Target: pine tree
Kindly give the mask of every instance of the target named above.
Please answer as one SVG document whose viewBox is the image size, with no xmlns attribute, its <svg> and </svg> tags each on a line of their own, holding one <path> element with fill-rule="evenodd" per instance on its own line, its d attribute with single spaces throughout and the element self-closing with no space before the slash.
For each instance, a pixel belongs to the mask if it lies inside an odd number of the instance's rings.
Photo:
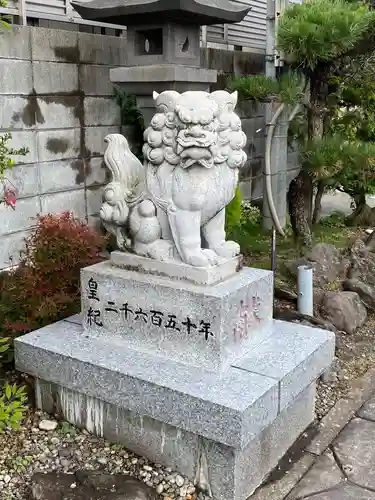
<svg viewBox="0 0 375 500">
<path fill-rule="evenodd" d="M 334 116 L 340 105 L 338 89 L 341 89 L 343 80 L 351 70 L 353 61 L 361 55 L 372 53 L 374 45 L 375 12 L 371 10 L 367 3 L 357 0 L 305 0 L 304 4 L 294 4 L 288 7 L 282 15 L 278 26 L 277 39 L 277 46 L 283 55 L 289 71 L 301 76 L 305 83 L 305 95 L 302 101 L 302 111 L 296 119 L 298 133 L 293 137 L 299 139 L 301 166 L 300 174 L 291 182 L 288 193 L 289 214 L 294 232 L 303 250 L 312 245 L 311 223 L 318 216 L 321 197 L 327 184 L 338 183 L 339 173 L 345 169 L 346 160 L 349 154 L 354 165 L 356 161 L 359 169 L 365 161 L 369 149 L 364 147 L 356 136 L 353 140 L 340 133 L 339 127 L 332 126 Z M 254 76 L 233 81 L 231 85 L 239 90 L 240 95 L 251 98 L 250 91 L 254 89 Z M 282 92 L 273 90 L 274 98 L 285 102 Z M 313 194 L 315 186 L 319 186 L 313 209 Z M 265 84 L 267 77 L 263 77 L 263 83 L 259 86 L 264 89 L 271 84 Z"/>
</svg>

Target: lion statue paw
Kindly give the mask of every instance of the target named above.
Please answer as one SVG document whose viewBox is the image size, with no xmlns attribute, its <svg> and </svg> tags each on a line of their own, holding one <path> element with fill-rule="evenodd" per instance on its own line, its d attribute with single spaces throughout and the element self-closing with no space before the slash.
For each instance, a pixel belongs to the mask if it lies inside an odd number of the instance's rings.
<svg viewBox="0 0 375 500">
<path fill-rule="evenodd" d="M 236 257 L 236 256 L 240 254 L 240 245 L 233 241 L 225 241 L 219 246 L 215 248 L 215 252 L 220 256 L 227 259 Z"/>
</svg>

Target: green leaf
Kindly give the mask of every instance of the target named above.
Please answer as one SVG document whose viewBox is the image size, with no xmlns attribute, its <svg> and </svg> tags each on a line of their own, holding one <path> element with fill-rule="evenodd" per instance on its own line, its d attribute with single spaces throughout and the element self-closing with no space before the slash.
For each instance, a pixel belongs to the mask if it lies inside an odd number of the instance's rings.
<svg viewBox="0 0 375 500">
<path fill-rule="evenodd" d="M 233 91 L 237 91 L 239 95 L 239 98 L 243 100 L 250 99 L 257 101 L 262 101 L 274 98 L 277 96 L 279 88 L 278 83 L 275 79 L 262 75 L 250 75 L 248 76 L 244 76 L 232 78 L 228 82 L 228 90 Z"/>
<path fill-rule="evenodd" d="M 10 385 L 6 384 L 5 387 L 5 394 L 7 399 L 10 399 L 12 395 L 12 389 Z"/>
<path fill-rule="evenodd" d="M 353 51 L 367 36 L 375 23 L 375 12 L 369 10 L 368 6 L 358 1 L 350 2 L 346 0 L 310 0 L 300 4 L 292 4 L 284 12 L 279 22 L 277 36 L 277 48 L 283 52 L 287 61 L 295 67 L 307 70 L 315 70 L 319 64 L 328 63 Z"/>
<path fill-rule="evenodd" d="M 6 383 L 2 390 L 2 393 L 0 397 L 0 431 L 2 432 L 7 428 L 15 429 L 18 428 L 23 418 L 27 408 L 26 403 L 26 393 L 24 389 L 19 387 L 15 384 L 11 385 Z"/>
</svg>

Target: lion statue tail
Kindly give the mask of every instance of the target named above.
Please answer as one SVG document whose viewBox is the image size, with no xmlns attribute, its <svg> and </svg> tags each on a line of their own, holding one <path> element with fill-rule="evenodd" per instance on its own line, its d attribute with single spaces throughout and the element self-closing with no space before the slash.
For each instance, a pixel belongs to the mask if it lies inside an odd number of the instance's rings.
<svg viewBox="0 0 375 500">
<path fill-rule="evenodd" d="M 128 247 L 131 243 L 126 235 L 126 227 L 129 216 L 130 209 L 142 200 L 145 194 L 145 168 L 135 155 L 131 151 L 127 140 L 122 134 L 110 134 L 105 139 L 107 146 L 104 157 L 104 161 L 106 166 L 110 172 L 112 178 L 110 183 L 106 185 L 104 192 L 104 201 L 100 211 L 100 216 L 104 226 L 111 234 L 115 235 L 117 241 L 117 245 L 120 249 Z"/>
</svg>

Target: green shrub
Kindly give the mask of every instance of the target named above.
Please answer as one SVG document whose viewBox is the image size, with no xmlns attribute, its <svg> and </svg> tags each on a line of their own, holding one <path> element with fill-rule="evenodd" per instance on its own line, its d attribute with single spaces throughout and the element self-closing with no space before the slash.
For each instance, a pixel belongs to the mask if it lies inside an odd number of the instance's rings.
<svg viewBox="0 0 375 500">
<path fill-rule="evenodd" d="M 0 15 L 0 29 L 9 29 L 9 25 L 8 21 L 7 16 Z M 6 7 L 7 5 L 7 4 L 6 0 L 0 0 L 0 7 Z"/>
<path fill-rule="evenodd" d="M 340 212 L 334 212 L 328 216 L 323 218 L 319 221 L 319 225 L 323 228 L 343 228 L 347 227 L 345 222 L 346 218 L 345 214 L 344 214 Z"/>
<path fill-rule="evenodd" d="M 93 230 L 86 224 L 75 218 L 69 212 L 59 215 L 39 216 L 35 228 L 27 239 L 25 249 L 22 253 L 19 266 L 10 272 L 4 274 L 0 283 L 0 337 L 8 337 L 12 338 L 32 331 L 79 312 L 80 308 L 80 269 L 103 260 L 100 255 L 105 245 L 105 238 Z"/>
<path fill-rule="evenodd" d="M 241 224 L 241 193 L 238 187 L 236 190 L 235 196 L 231 202 L 226 209 L 226 232 L 230 233 L 237 227 Z"/>
<path fill-rule="evenodd" d="M 7 178 L 6 173 L 14 167 L 15 163 L 11 156 L 25 156 L 29 150 L 25 148 L 16 149 L 9 147 L 8 143 L 12 138 L 11 133 L 6 133 L 0 136 L 0 183 L 2 186 L 2 193 L 0 193 L 0 204 L 4 203 L 14 209 L 16 205 L 16 191 Z"/>
<path fill-rule="evenodd" d="M 0 433 L 4 432 L 7 428 L 14 429 L 18 428 L 20 423 L 22 420 L 27 409 L 26 403 L 27 401 L 27 394 L 25 388 L 6 383 L 3 388 L 0 388 Z M 0 369 L 2 365 L 2 360 L 10 350 L 11 345 L 10 343 L 10 339 L 6 338 L 0 338 Z"/>
<path fill-rule="evenodd" d="M 259 226 L 261 222 L 261 213 L 260 209 L 252 204 L 248 201 L 244 201 L 241 206 L 241 225 L 255 226 Z"/>
<path fill-rule="evenodd" d="M 5 353 L 9 350 L 10 346 L 10 339 L 8 338 L 0 338 L 0 367 L 1 365 L 1 361 Z"/>
<path fill-rule="evenodd" d="M 12 429 L 18 429 L 27 409 L 27 394 L 24 387 L 20 387 L 6 383 L 2 389 L 0 389 L 0 433 L 4 432 L 7 428 Z"/>
</svg>

